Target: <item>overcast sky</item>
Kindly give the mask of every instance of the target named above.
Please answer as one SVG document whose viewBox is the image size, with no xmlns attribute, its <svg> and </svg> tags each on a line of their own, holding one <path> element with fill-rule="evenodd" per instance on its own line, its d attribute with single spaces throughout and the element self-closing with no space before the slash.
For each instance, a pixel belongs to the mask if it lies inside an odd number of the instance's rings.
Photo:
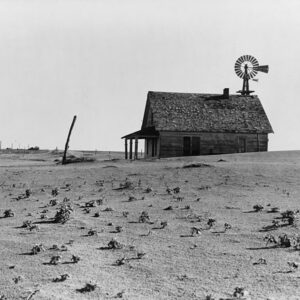
<svg viewBox="0 0 300 300">
<path fill-rule="evenodd" d="M 227 86 L 232 94 L 241 89 L 243 81 L 234 73 L 234 63 L 240 55 L 249 54 L 255 56 L 260 64 L 269 64 L 270 74 L 258 73 L 259 82 L 250 82 L 250 86 L 260 98 L 275 132 L 269 135 L 269 150 L 287 150 L 300 149 L 299 131 L 300 127 L 300 1 L 257 0 L 253 1 L 233 0 L 77 0 L 22 0 L 0 0 L 0 99 L 1 103 L 0 138 L 3 147 L 24 147 L 37 145 L 46 149 L 63 148 L 73 114 L 78 116 L 70 142 L 70 149 L 124 150 L 121 136 L 140 129 L 148 91 L 219 93 Z"/>
</svg>

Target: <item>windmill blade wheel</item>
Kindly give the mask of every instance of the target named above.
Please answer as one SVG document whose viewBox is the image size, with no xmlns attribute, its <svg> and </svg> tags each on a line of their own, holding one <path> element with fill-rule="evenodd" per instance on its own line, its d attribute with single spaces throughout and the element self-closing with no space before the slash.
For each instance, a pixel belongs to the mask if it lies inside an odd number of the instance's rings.
<svg viewBox="0 0 300 300">
<path fill-rule="evenodd" d="M 237 60 L 234 66 L 235 72 L 239 78 L 244 78 L 245 72 L 246 67 L 247 69 L 247 73 L 249 77 L 249 79 L 251 79 L 255 77 L 257 73 L 257 71 L 262 71 L 257 68 L 259 68 L 259 64 L 255 57 L 254 57 L 250 55 L 244 55 L 237 59 Z"/>
</svg>

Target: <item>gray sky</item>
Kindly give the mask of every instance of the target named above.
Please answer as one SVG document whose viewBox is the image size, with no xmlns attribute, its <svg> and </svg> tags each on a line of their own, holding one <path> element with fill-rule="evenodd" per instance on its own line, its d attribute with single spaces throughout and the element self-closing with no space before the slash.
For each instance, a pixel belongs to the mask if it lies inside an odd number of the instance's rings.
<svg viewBox="0 0 300 300">
<path fill-rule="evenodd" d="M 300 100 L 298 96 L 300 91 L 300 1 L 252 0 L 117 0 L 83 0 L 79 1 L 57 0 L 6 0 L 0 0 L 0 97 L 1 105 L 0 128 L 2 147 L 36 145 L 47 149 L 63 148 L 69 127 L 75 113 L 78 117 L 71 139 L 70 148 L 77 149 L 124 150 L 121 136 L 140 129 L 148 90 L 174 92 L 220 93 L 227 86 L 232 94 L 241 89 L 242 81 L 234 72 L 234 63 L 239 56 L 246 54 L 254 55 L 261 64 L 270 64 L 270 74 L 258 73 L 259 82 L 250 82 L 250 86 L 260 98 L 275 132 L 269 136 L 269 150 L 285 150 L 300 149 L 299 131 L 300 127 Z"/>
</svg>

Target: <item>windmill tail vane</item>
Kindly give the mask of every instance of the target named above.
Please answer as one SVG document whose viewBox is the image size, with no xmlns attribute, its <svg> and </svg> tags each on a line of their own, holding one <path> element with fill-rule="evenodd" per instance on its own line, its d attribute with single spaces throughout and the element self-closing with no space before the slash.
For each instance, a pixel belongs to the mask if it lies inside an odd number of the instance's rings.
<svg viewBox="0 0 300 300">
<path fill-rule="evenodd" d="M 258 81 L 258 79 L 254 79 L 258 72 L 268 73 L 269 71 L 269 66 L 267 65 L 259 65 L 258 61 L 252 56 L 248 55 L 244 55 L 237 59 L 234 68 L 237 75 L 237 76 L 243 79 L 243 85 L 242 90 L 241 90 L 237 92 L 243 95 L 249 95 L 255 91 L 253 91 L 249 90 L 249 80 Z"/>
<path fill-rule="evenodd" d="M 268 65 L 264 65 L 262 66 L 254 67 L 254 70 L 266 73 L 270 72 L 269 71 L 269 66 Z"/>
</svg>

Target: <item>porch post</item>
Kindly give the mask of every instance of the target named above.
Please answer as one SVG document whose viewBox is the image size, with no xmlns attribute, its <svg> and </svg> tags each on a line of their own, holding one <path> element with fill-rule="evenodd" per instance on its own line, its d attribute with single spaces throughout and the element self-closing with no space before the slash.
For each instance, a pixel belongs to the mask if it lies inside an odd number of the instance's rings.
<svg viewBox="0 0 300 300">
<path fill-rule="evenodd" d="M 132 157 L 132 140 L 130 137 L 129 150 L 129 158 L 131 161 Z"/>
<path fill-rule="evenodd" d="M 127 139 L 125 139 L 125 158 L 127 161 L 128 157 L 128 148 Z"/>
<path fill-rule="evenodd" d="M 136 159 L 137 161 L 138 157 L 138 139 L 139 138 L 135 137 L 135 150 L 134 159 Z"/>
</svg>

